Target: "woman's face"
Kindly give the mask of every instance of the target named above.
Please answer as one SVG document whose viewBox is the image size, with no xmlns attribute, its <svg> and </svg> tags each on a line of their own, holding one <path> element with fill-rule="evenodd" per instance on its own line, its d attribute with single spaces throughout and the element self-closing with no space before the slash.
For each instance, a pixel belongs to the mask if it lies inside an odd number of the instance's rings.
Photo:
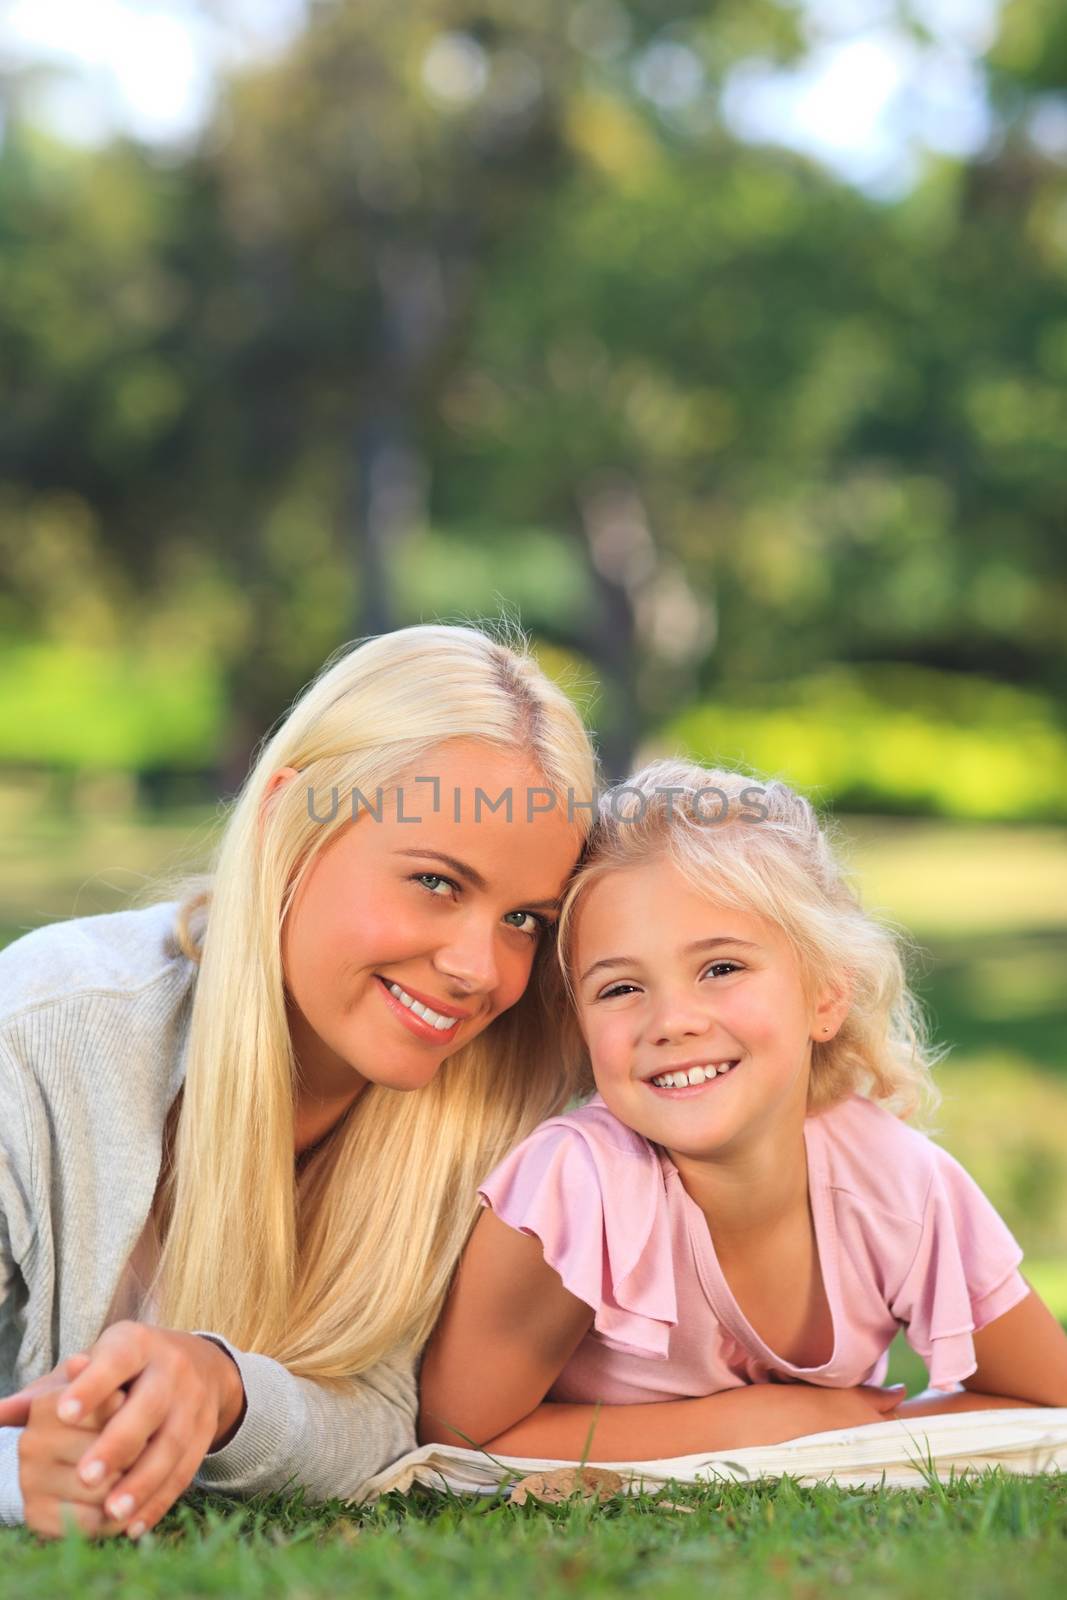
<svg viewBox="0 0 1067 1600">
<path fill-rule="evenodd" d="M 440 1064 L 518 1000 L 526 988 L 536 951 L 556 918 L 556 901 L 580 850 L 580 835 L 558 800 L 549 811 L 544 779 L 526 756 L 466 740 L 440 745 L 383 797 L 380 821 L 364 810 L 338 833 L 311 863 L 283 926 L 282 953 L 290 1025 L 304 1093 L 321 1100 L 348 1098 L 367 1081 L 399 1089 L 417 1089 L 431 1080 Z M 488 805 L 508 789 L 512 796 L 512 818 Z M 316 811 L 326 810 L 326 796 L 313 797 Z"/>
</svg>

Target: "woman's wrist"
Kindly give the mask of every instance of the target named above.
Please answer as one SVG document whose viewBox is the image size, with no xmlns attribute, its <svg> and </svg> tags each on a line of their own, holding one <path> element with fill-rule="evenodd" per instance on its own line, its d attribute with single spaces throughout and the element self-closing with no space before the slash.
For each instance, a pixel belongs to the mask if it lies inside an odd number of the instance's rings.
<svg viewBox="0 0 1067 1600">
<path fill-rule="evenodd" d="M 246 1406 L 246 1397 L 239 1367 L 222 1342 L 208 1334 L 198 1335 L 217 1354 L 213 1364 L 217 1386 L 217 1427 L 211 1446 L 212 1451 L 218 1450 L 230 1442 L 244 1417 Z"/>
</svg>

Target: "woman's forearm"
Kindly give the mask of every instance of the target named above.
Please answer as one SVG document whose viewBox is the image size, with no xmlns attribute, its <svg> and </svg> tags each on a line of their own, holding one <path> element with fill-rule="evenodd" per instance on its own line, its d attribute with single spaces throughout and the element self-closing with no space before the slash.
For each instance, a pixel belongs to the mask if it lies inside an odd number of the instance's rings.
<svg viewBox="0 0 1067 1600">
<path fill-rule="evenodd" d="M 544 1402 L 523 1419 L 481 1446 L 497 1454 L 569 1460 L 592 1459 L 603 1461 L 648 1460 L 782 1442 L 811 1432 L 881 1420 L 877 1411 L 852 1398 L 853 1415 L 843 1401 L 855 1393 L 803 1385 L 754 1384 L 692 1399 L 641 1404 L 601 1405 Z"/>
</svg>

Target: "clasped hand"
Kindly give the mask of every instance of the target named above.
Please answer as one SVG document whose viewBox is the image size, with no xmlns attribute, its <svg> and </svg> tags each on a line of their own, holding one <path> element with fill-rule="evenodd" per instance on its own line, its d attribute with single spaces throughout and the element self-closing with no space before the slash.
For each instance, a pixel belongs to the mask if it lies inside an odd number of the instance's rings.
<svg viewBox="0 0 1067 1600">
<path fill-rule="evenodd" d="M 239 1371 L 222 1347 L 205 1337 L 125 1321 L 109 1326 L 87 1353 L 71 1356 L 42 1378 L 0 1402 L 0 1425 L 24 1428 L 19 1443 L 19 1475 L 26 1525 L 43 1536 L 58 1537 L 70 1521 L 89 1534 L 106 1535 L 124 1531 L 134 1540 L 155 1525 L 191 1482 L 206 1452 L 227 1441 L 243 1415 L 244 1397 Z"/>
</svg>

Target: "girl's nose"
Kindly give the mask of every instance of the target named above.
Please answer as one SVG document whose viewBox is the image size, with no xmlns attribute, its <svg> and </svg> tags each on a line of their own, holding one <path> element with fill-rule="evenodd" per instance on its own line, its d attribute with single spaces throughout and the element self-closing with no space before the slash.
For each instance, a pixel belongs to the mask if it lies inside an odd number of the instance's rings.
<svg viewBox="0 0 1067 1600">
<path fill-rule="evenodd" d="M 440 948 L 434 957 L 433 966 L 442 976 L 461 986 L 465 993 L 490 992 L 498 985 L 498 975 L 495 944 L 497 933 L 496 925 L 485 927 L 472 920 L 466 926 L 453 928 L 448 944 Z"/>
<path fill-rule="evenodd" d="M 664 996 L 651 1015 L 649 1029 L 652 1042 L 656 1044 L 671 1044 L 687 1037 L 698 1037 L 707 1032 L 709 1024 L 706 1008 L 698 1003 L 696 997 L 689 995 Z"/>
</svg>

